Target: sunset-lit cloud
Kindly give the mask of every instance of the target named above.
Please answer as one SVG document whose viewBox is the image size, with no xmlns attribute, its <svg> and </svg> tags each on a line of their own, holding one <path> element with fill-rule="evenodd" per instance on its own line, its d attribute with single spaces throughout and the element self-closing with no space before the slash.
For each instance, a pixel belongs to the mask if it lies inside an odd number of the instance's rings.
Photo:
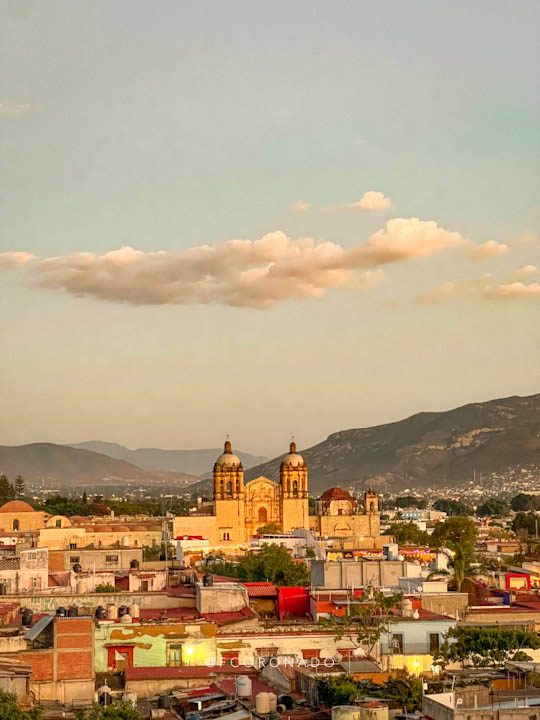
<svg viewBox="0 0 540 720">
<path fill-rule="evenodd" d="M 366 191 L 361 198 L 357 201 L 329 206 L 323 209 L 324 212 L 340 211 L 345 210 L 350 210 L 379 211 L 388 209 L 392 207 L 392 201 L 381 192 L 377 191 Z"/>
<path fill-rule="evenodd" d="M 134 304 L 198 304 L 217 303 L 239 307 L 269 308 L 287 300 L 299 300 L 324 297 L 330 289 L 345 288 L 362 290 L 376 287 L 382 280 L 383 274 L 378 266 L 430 256 L 462 242 L 461 235 L 441 229 L 436 222 L 397 218 L 387 222 L 384 228 L 373 234 L 367 241 L 349 249 L 331 242 L 316 242 L 310 238 L 291 239 L 281 231 L 269 233 L 257 240 L 232 240 L 219 245 L 194 247 L 179 253 L 161 251 L 145 252 L 126 247 L 100 255 L 92 253 L 78 253 L 41 260 L 36 267 L 36 285 L 45 288 L 64 291 L 76 296 L 90 296 L 104 300 Z"/>
<path fill-rule="evenodd" d="M 11 101 L 4 101 L 0 103 L 0 116 L 9 117 L 15 117 L 27 114 L 31 112 L 35 109 L 34 106 L 28 103 L 23 103 Z"/>
<path fill-rule="evenodd" d="M 527 276 L 538 273 L 538 269 L 535 265 L 529 264 L 516 270 L 514 274 L 519 277 Z"/>
<path fill-rule="evenodd" d="M 13 269 L 26 264 L 35 258 L 35 256 L 27 252 L 21 251 L 15 251 L 13 252 L 8 252 L 0 253 L 0 269 L 6 270 Z"/>
<path fill-rule="evenodd" d="M 513 282 L 515 283 L 503 284 L 487 289 L 485 296 L 492 299 L 504 300 L 527 299 L 540 299 L 540 283 L 535 283 L 525 284 L 521 282 Z"/>
<path fill-rule="evenodd" d="M 415 297 L 415 301 L 420 304 L 437 304 L 473 295 L 481 294 L 492 282 L 492 275 L 486 274 L 481 277 L 459 282 L 446 281 L 434 289 L 419 294 Z"/>
<path fill-rule="evenodd" d="M 304 213 L 309 211 L 311 207 L 311 204 L 307 202 L 303 201 L 297 201 L 293 206 L 293 211 L 297 213 Z"/>
<path fill-rule="evenodd" d="M 510 249 L 508 245 L 491 240 L 479 245 L 472 245 L 467 251 L 468 258 L 474 262 L 481 261 L 493 257 L 504 255 L 508 253 Z"/>
</svg>

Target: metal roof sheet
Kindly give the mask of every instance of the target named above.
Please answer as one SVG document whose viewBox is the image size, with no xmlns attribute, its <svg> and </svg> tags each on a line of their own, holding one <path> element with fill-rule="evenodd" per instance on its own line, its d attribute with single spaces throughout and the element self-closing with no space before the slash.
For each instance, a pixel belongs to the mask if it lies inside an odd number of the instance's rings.
<svg viewBox="0 0 540 720">
<path fill-rule="evenodd" d="M 41 633 L 54 619 L 54 615 L 46 615 L 41 618 L 31 627 L 27 629 L 24 636 L 25 640 L 35 640 Z"/>
</svg>

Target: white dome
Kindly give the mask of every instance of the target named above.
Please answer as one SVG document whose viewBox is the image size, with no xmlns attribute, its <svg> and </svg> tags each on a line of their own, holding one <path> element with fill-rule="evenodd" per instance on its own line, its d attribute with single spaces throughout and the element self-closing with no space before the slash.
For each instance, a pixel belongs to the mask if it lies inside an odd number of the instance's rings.
<svg viewBox="0 0 540 720">
<path fill-rule="evenodd" d="M 240 459 L 235 454 L 231 453 L 224 453 L 220 455 L 216 461 L 216 464 L 221 465 L 240 465 L 241 463 Z"/>
<path fill-rule="evenodd" d="M 282 461 L 282 465 L 285 465 L 295 467 L 303 466 L 305 463 L 303 458 L 300 454 L 296 452 L 296 444 L 291 441 L 289 453 L 285 455 Z"/>
<path fill-rule="evenodd" d="M 224 447 L 224 451 L 217 459 L 215 464 L 222 466 L 241 466 L 241 462 L 237 455 L 232 452 L 231 444 L 229 440 L 226 440 Z"/>
</svg>

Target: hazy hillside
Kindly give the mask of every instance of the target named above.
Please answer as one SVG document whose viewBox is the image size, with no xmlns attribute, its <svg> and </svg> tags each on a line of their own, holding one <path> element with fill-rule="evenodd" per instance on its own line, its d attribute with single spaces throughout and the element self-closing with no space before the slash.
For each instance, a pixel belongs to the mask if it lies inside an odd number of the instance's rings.
<svg viewBox="0 0 540 720">
<path fill-rule="evenodd" d="M 199 478 L 183 473 L 169 473 L 149 472 L 122 460 L 114 459 L 105 454 L 49 443 L 35 443 L 19 446 L 0 446 L 0 474 L 4 473 L 12 479 L 20 473 L 27 481 L 38 481 L 44 479 L 61 485 L 74 486 L 87 483 L 104 484 L 112 478 L 121 482 L 134 481 L 140 484 L 147 484 L 171 482 L 181 485 L 196 482 Z"/>
<path fill-rule="evenodd" d="M 167 450 L 155 448 L 143 448 L 132 450 L 116 443 L 97 441 L 88 441 L 68 446 L 105 454 L 113 458 L 126 461 L 146 470 L 153 470 L 182 472 L 194 475 L 201 475 L 211 471 L 217 457 L 223 452 L 222 448 L 191 450 Z M 267 461 L 267 457 L 256 456 L 240 451 L 235 450 L 246 469 Z"/>
<path fill-rule="evenodd" d="M 345 486 L 381 476 L 394 487 L 415 486 L 450 483 L 472 478 L 474 470 L 483 472 L 502 471 L 508 466 L 519 465 L 540 464 L 540 394 L 527 397 L 513 397 L 468 405 L 445 412 L 422 412 L 400 421 L 368 428 L 345 430 L 331 434 L 326 440 L 301 452 L 308 464 L 310 491 L 317 493 L 333 486 Z M 263 474 L 277 481 L 281 457 L 253 468 L 245 475 L 248 480 Z"/>
</svg>

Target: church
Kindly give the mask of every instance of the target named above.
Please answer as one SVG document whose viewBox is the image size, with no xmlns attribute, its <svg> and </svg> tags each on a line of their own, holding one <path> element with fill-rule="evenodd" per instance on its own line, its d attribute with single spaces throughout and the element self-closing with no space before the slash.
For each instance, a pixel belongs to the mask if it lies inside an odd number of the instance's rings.
<svg viewBox="0 0 540 720">
<path fill-rule="evenodd" d="M 280 467 L 279 484 L 261 475 L 245 484 L 243 465 L 233 450 L 228 439 L 224 446 L 224 451 L 216 460 L 213 471 L 213 502 L 199 507 L 196 512 L 187 517 L 177 516 L 174 521 L 174 537 L 191 536 L 200 536 L 208 540 L 211 546 L 247 545 L 260 527 L 271 525 L 277 526 L 284 534 L 299 528 L 310 529 L 315 536 L 334 537 L 356 537 L 366 549 L 381 548 L 380 519 L 377 494 L 369 490 L 365 496 L 365 509 L 360 511 L 356 502 L 348 492 L 340 488 L 334 488 L 325 492 L 316 504 L 317 510 L 315 515 L 309 516 L 308 483 L 308 468 L 303 458 L 297 451 L 295 442 L 291 442 L 288 453 L 283 457 Z"/>
</svg>

